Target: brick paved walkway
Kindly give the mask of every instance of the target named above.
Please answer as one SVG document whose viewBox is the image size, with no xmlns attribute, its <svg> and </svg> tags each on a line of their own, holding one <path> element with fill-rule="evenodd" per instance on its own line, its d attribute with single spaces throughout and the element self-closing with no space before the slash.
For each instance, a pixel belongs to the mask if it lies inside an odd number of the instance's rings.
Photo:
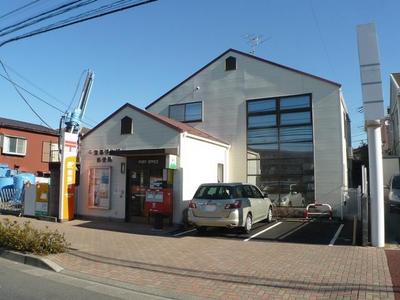
<svg viewBox="0 0 400 300">
<path fill-rule="evenodd" d="M 384 250 L 372 248 L 337 246 L 332 247 L 311 245 L 265 242 L 247 242 L 232 240 L 195 237 L 172 238 L 84 228 L 75 225 L 82 225 L 82 221 L 77 221 L 61 224 L 32 220 L 33 225 L 39 227 L 47 226 L 65 233 L 73 249 L 69 253 L 52 256 L 51 259 L 68 270 L 120 281 L 151 289 L 155 289 L 170 296 L 185 299 L 192 297 L 220 299 L 394 299 L 391 279 Z M 109 226 L 134 226 L 131 224 L 111 225 Z"/>
</svg>

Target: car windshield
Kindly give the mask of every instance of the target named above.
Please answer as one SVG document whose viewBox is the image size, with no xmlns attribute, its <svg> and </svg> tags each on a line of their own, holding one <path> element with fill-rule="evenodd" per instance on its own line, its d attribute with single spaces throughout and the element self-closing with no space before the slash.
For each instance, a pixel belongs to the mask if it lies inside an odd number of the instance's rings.
<svg viewBox="0 0 400 300">
<path fill-rule="evenodd" d="M 393 178 L 392 185 L 392 189 L 400 189 L 400 176 L 394 176 Z"/>
<path fill-rule="evenodd" d="M 233 199 L 234 197 L 234 191 L 233 187 L 225 186 L 201 186 L 196 192 L 194 198 L 203 199 L 210 199 L 215 200 L 222 199 L 220 200 L 227 199 Z"/>
</svg>

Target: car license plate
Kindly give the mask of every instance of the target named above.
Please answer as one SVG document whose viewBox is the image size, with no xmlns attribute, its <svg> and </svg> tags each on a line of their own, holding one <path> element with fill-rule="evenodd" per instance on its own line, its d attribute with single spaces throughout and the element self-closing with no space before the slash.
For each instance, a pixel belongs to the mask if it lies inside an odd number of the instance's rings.
<svg viewBox="0 0 400 300">
<path fill-rule="evenodd" d="M 216 205 L 206 205 L 205 207 L 205 211 L 212 212 L 216 211 Z"/>
</svg>

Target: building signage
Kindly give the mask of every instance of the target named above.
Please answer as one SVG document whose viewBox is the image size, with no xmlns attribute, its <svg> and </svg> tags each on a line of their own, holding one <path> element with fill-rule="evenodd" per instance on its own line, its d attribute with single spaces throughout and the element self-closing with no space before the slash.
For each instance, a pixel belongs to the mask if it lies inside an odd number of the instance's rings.
<svg viewBox="0 0 400 300">
<path fill-rule="evenodd" d="M 168 155 L 167 154 L 166 163 L 166 168 L 169 169 L 177 169 L 177 156 L 175 155 L 170 155 L 172 154 Z"/>
<path fill-rule="evenodd" d="M 48 214 L 48 202 L 49 196 L 48 198 L 49 190 L 49 185 L 45 183 L 40 183 L 36 185 L 36 191 L 35 212 L 35 216 L 47 216 Z"/>
</svg>

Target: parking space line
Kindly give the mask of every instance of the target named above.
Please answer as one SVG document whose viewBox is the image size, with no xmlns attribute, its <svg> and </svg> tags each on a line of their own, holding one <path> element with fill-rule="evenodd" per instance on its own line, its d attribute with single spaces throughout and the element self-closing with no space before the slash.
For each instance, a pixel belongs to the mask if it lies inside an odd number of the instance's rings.
<svg viewBox="0 0 400 300">
<path fill-rule="evenodd" d="M 329 244 L 329 246 L 333 246 L 336 241 L 336 240 L 340 234 L 341 231 L 344 226 L 344 224 L 341 224 L 333 237 Z"/>
<path fill-rule="evenodd" d="M 196 229 L 192 229 L 182 232 L 180 232 L 176 234 L 172 235 L 175 237 L 183 235 L 191 232 L 196 231 Z"/>
<path fill-rule="evenodd" d="M 280 240 L 282 240 L 292 234 L 296 232 L 308 224 L 310 223 L 308 222 L 304 222 L 303 224 L 286 233 L 286 234 L 278 238 Z"/>
<path fill-rule="evenodd" d="M 244 240 L 244 242 L 246 242 L 255 237 L 262 234 L 263 233 L 281 224 L 283 222 L 279 222 L 275 224 L 270 226 L 263 230 L 255 234 Z"/>
</svg>

